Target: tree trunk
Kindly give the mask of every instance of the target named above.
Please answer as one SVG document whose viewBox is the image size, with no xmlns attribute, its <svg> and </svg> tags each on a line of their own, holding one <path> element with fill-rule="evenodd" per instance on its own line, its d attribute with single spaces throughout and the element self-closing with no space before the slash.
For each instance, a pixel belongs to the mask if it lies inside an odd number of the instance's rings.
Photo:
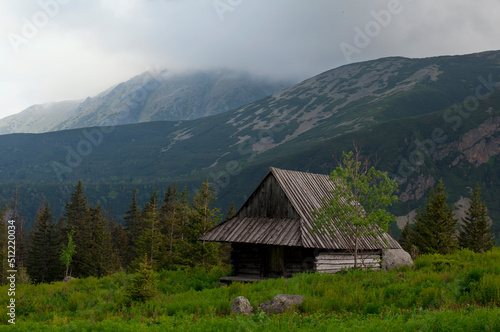
<svg viewBox="0 0 500 332">
<path fill-rule="evenodd" d="M 151 237 L 151 245 L 150 262 L 151 266 L 153 266 L 153 258 L 154 240 L 154 216 L 152 219 Z"/>
<path fill-rule="evenodd" d="M 175 221 L 176 209 L 175 205 L 173 211 L 171 218 L 172 218 L 170 232 L 170 236 L 169 257 L 172 258 L 173 254 L 173 238 Z"/>
</svg>

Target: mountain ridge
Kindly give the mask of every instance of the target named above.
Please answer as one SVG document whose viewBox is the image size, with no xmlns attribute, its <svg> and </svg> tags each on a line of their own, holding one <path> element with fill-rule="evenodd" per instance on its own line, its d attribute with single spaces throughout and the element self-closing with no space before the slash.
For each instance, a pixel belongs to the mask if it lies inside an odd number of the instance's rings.
<svg viewBox="0 0 500 332">
<path fill-rule="evenodd" d="M 223 112 L 236 107 L 253 102 L 289 86 L 291 82 L 272 80 L 255 76 L 245 72 L 226 69 L 216 69 L 207 71 L 187 71 L 180 73 L 169 72 L 165 70 L 149 71 L 133 77 L 128 81 L 119 83 L 94 96 L 80 100 L 49 103 L 32 106 L 19 113 L 0 120 L 0 134 L 19 132 L 30 133 L 37 133 L 87 127 L 118 125 L 154 121 L 169 120 L 173 121 L 194 119 Z"/>
</svg>

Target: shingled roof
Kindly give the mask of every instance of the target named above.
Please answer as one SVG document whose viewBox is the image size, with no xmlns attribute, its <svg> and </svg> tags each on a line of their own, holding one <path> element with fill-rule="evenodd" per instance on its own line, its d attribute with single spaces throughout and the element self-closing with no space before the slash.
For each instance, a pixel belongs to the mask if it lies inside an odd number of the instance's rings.
<svg viewBox="0 0 500 332">
<path fill-rule="evenodd" d="M 238 212 L 235 217 L 225 221 L 207 232 L 200 240 L 219 242 L 251 243 L 258 244 L 292 246 L 300 246 L 308 248 L 333 249 L 342 250 L 353 249 L 353 241 L 349 234 L 338 229 L 331 234 L 323 234 L 313 231 L 314 223 L 314 217 L 312 211 L 321 208 L 324 198 L 328 199 L 332 197 L 331 191 L 336 189 L 334 184 L 327 175 L 285 170 L 271 167 L 269 172 L 246 202 Z M 281 199 L 287 199 L 293 211 L 286 211 L 287 217 L 277 218 L 269 213 L 265 216 L 243 213 L 248 202 L 256 198 L 258 192 L 262 190 L 265 183 L 275 180 L 285 196 Z M 359 240 L 359 250 L 374 250 L 387 248 L 400 249 L 400 245 L 389 234 L 378 231 L 376 236 L 364 236 Z"/>
</svg>

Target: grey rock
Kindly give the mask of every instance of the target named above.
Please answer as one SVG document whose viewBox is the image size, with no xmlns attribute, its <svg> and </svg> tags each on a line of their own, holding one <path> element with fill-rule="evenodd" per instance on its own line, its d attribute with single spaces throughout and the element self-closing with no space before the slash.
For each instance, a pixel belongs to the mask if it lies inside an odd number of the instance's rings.
<svg viewBox="0 0 500 332">
<path fill-rule="evenodd" d="M 253 311 L 253 308 L 250 303 L 245 297 L 241 296 L 239 296 L 234 299 L 231 304 L 231 312 L 238 314 L 250 315 Z"/>
<path fill-rule="evenodd" d="M 413 261 L 409 253 L 402 249 L 388 249 L 383 251 L 382 260 L 382 268 L 385 270 L 391 270 L 399 266 L 403 266 L 407 265 L 413 267 L 414 265 Z"/>
<path fill-rule="evenodd" d="M 63 280 L 63 282 L 67 283 L 68 282 L 76 278 L 70 276 L 66 276 Z"/>
<path fill-rule="evenodd" d="M 305 296 L 299 295 L 278 294 L 269 302 L 262 303 L 258 308 L 267 313 L 282 313 L 297 307 L 301 305 Z"/>
</svg>

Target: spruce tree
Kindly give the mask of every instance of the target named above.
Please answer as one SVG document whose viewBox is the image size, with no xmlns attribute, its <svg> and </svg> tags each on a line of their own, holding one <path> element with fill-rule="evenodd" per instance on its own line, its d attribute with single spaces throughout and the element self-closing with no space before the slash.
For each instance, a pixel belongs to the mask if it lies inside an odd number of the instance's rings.
<svg viewBox="0 0 500 332">
<path fill-rule="evenodd" d="M 7 282 L 7 270 L 12 270 L 9 266 L 8 255 L 8 233 L 6 213 L 7 209 L 0 200 L 0 270 L 1 268 L 0 275 L 1 278 L 0 283 L 1 285 L 5 285 Z"/>
<path fill-rule="evenodd" d="M 197 240 L 210 229 L 214 227 L 221 219 L 220 210 L 217 208 L 212 208 L 212 204 L 216 201 L 215 193 L 210 187 L 208 179 L 195 194 L 193 198 L 192 207 L 190 211 L 190 219 L 187 236 L 187 243 L 191 253 L 191 265 L 200 265 L 207 266 L 220 264 L 222 258 L 219 243 L 201 241 Z"/>
<path fill-rule="evenodd" d="M 172 255 L 172 259 L 170 262 L 170 268 L 192 266 L 194 265 L 191 255 L 191 247 L 189 239 L 190 227 L 190 220 L 191 212 L 187 189 L 186 186 L 178 196 L 176 214 L 178 217 L 177 221 L 178 225 L 178 231 L 177 238 L 173 240 Z"/>
<path fill-rule="evenodd" d="M 62 278 L 62 267 L 59 258 L 59 245 L 57 242 L 57 237 L 53 215 L 47 202 L 39 210 L 36 217 L 33 229 L 30 236 L 28 262 L 27 267 L 29 276 L 33 282 L 38 283 L 44 282 L 48 283 Z"/>
<path fill-rule="evenodd" d="M 109 228 L 111 232 L 112 245 L 113 255 L 118 260 L 119 264 L 118 268 L 128 269 L 131 262 L 131 258 L 127 234 L 123 226 L 116 223 L 114 219 L 109 221 Z"/>
<path fill-rule="evenodd" d="M 144 302 L 154 297 L 157 292 L 157 288 L 156 275 L 149 262 L 150 261 L 146 254 L 141 262 L 139 263 L 139 267 L 133 279 L 130 284 L 128 284 L 125 290 L 126 303 L 130 305 L 132 301 L 137 301 Z"/>
<path fill-rule="evenodd" d="M 236 210 L 234 201 L 232 201 L 229 209 L 226 213 L 226 219 L 230 219 L 234 217 L 235 216 L 237 212 Z"/>
<path fill-rule="evenodd" d="M 136 243 L 143 230 L 144 226 L 142 223 L 141 210 L 137 202 L 137 189 L 134 189 L 132 200 L 129 206 L 129 210 L 127 210 L 124 216 L 125 224 L 125 230 L 127 234 L 128 238 L 129 253 L 131 262 L 136 258 L 135 251 Z"/>
<path fill-rule="evenodd" d="M 91 235 L 91 246 L 89 250 L 89 256 L 91 259 L 91 263 L 88 268 L 87 274 L 90 275 L 100 277 L 104 276 L 117 269 L 116 262 L 117 264 L 117 257 L 113 257 L 112 252 L 111 234 L 107 223 L 105 214 L 99 204 L 96 208 L 90 208 L 89 210 L 90 214 L 89 223 Z"/>
<path fill-rule="evenodd" d="M 187 229 L 189 222 L 190 209 L 189 202 L 187 187 L 184 187 L 183 191 L 180 193 L 179 197 L 178 204 L 180 223 L 180 240 L 184 240 L 186 232 L 188 231 Z"/>
<path fill-rule="evenodd" d="M 27 266 L 28 250 L 28 234 L 24 219 L 20 213 L 18 192 L 17 185 L 14 194 L 14 200 L 11 211 L 10 218 L 15 221 L 16 231 L 16 266 L 17 270 L 21 270 L 20 275 L 23 275 Z"/>
<path fill-rule="evenodd" d="M 220 244 L 220 248 L 221 258 L 222 258 L 221 262 L 225 264 L 230 264 L 230 259 L 232 247 L 230 243 L 222 243 Z M 232 201 L 229 209 L 226 213 L 226 220 L 228 220 L 232 218 L 236 215 L 237 212 L 234 201 Z"/>
<path fill-rule="evenodd" d="M 136 268 L 140 263 L 139 258 L 144 257 L 145 253 L 149 260 L 149 264 L 154 268 L 158 266 L 158 261 L 162 243 L 162 235 L 160 231 L 159 219 L 160 213 L 156 188 L 150 199 L 150 201 L 146 203 L 142 215 L 142 220 L 143 228 L 141 233 L 136 242 L 135 250 L 136 258 L 135 264 Z"/>
<path fill-rule="evenodd" d="M 479 184 L 476 184 L 471 200 L 469 209 L 465 212 L 466 216 L 462 220 L 461 228 L 458 239 L 459 245 L 463 248 L 467 248 L 476 252 L 481 253 L 490 250 L 493 246 L 493 241 L 492 228 L 489 221 L 487 206 L 483 200 L 481 200 L 481 192 Z"/>
<path fill-rule="evenodd" d="M 413 244 L 412 243 L 412 231 L 409 219 L 408 219 L 401 233 L 401 235 L 398 241 L 401 246 L 405 251 L 410 252 L 411 249 Z"/>
<path fill-rule="evenodd" d="M 177 184 L 173 187 L 169 185 L 162 203 L 160 215 L 162 233 L 165 240 L 164 247 L 166 252 L 163 253 L 163 262 L 162 266 L 172 266 L 174 261 L 174 249 L 175 243 L 180 237 L 180 217 L 179 198 L 177 190 Z"/>
<path fill-rule="evenodd" d="M 91 275 L 93 263 L 92 250 L 93 250 L 92 233 L 90 222 L 90 212 L 87 199 L 84 195 L 81 181 L 79 181 L 72 194 L 68 203 L 66 203 L 64 216 L 65 222 L 65 237 L 67 242 L 68 234 L 72 229 L 74 233 L 73 238 L 76 252 L 73 258 L 72 273 L 77 276 L 87 276 Z"/>
<path fill-rule="evenodd" d="M 418 248 L 420 254 L 433 253 L 448 254 L 454 251 L 458 246 L 456 235 L 457 221 L 454 217 L 453 208 L 446 203 L 448 197 L 445 192 L 445 188 L 441 179 L 436 187 L 431 189 L 429 198 L 427 200 L 424 209 L 418 209 L 414 224 L 412 240 L 414 245 Z"/>
</svg>

